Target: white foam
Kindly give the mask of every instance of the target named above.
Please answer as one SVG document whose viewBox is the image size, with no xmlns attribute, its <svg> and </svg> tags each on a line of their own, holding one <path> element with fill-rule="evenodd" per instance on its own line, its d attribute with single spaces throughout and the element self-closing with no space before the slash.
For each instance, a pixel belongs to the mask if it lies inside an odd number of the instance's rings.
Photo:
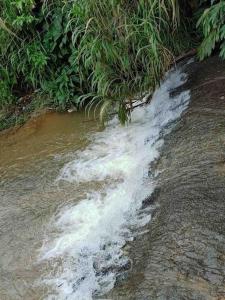
<svg viewBox="0 0 225 300">
<path fill-rule="evenodd" d="M 115 282 L 118 270 L 127 263 L 128 259 L 123 254 L 122 248 L 128 240 L 132 240 L 134 233 L 131 228 L 140 229 L 150 221 L 152 213 L 148 210 L 141 214 L 142 201 L 154 190 L 154 185 L 148 177 L 150 163 L 159 157 L 159 151 L 163 143 L 163 137 L 172 127 L 167 126 L 178 119 L 187 106 L 190 98 L 189 91 L 185 91 L 170 99 L 170 90 L 182 85 L 187 78 L 180 70 L 173 70 L 168 74 L 158 90 L 154 94 L 150 105 L 137 108 L 132 112 L 132 123 L 125 127 L 120 126 L 115 118 L 103 132 L 97 133 L 93 136 L 93 142 L 83 151 L 76 153 L 76 159 L 65 165 L 60 174 L 58 180 L 64 180 L 74 184 L 92 181 L 103 181 L 109 178 L 102 189 L 98 191 L 89 190 L 82 201 L 72 207 L 65 207 L 56 218 L 54 226 L 60 233 L 55 237 L 49 233 L 42 250 L 42 259 L 53 261 L 60 258 L 62 262 L 61 267 L 56 270 L 56 274 L 45 279 L 45 283 L 50 284 L 55 291 L 57 299 L 85 300 L 92 299 L 94 294 L 103 294 L 112 288 Z"/>
</svg>

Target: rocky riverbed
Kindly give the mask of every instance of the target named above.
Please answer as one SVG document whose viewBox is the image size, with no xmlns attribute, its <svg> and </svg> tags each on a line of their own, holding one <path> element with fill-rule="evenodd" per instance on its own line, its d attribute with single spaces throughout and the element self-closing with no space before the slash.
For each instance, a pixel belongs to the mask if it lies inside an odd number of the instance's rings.
<svg viewBox="0 0 225 300">
<path fill-rule="evenodd" d="M 127 280 L 120 282 L 110 295 L 112 299 L 125 299 L 196 300 L 220 300 L 225 299 L 225 64 L 216 56 L 200 63 L 196 62 L 186 67 L 189 75 L 189 79 L 182 89 L 191 89 L 191 101 L 189 107 L 178 123 L 175 130 L 166 138 L 161 157 L 155 168 L 158 182 L 155 194 L 146 201 L 146 205 L 153 203 L 157 206 L 152 220 L 147 227 L 148 233 L 136 239 L 135 243 L 127 246 L 127 250 L 133 259 L 133 268 L 127 275 Z M 176 89 L 173 93 L 179 93 Z"/>
</svg>

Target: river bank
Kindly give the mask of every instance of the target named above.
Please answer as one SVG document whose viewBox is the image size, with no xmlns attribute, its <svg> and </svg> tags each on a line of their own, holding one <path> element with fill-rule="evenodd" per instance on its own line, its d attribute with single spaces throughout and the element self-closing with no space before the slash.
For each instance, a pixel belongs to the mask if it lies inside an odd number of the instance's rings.
<svg viewBox="0 0 225 300">
<path fill-rule="evenodd" d="M 155 194 L 149 200 L 149 204 L 154 203 L 157 207 L 152 220 L 145 229 L 149 232 L 135 240 L 134 244 L 128 246 L 128 252 L 133 261 L 133 267 L 124 283 L 120 283 L 112 292 L 109 297 L 113 299 L 160 299 L 221 300 L 225 298 L 225 164 L 225 63 L 215 56 L 203 62 L 191 64 L 188 68 L 189 79 L 182 89 L 187 88 L 191 90 L 191 101 L 189 107 L 173 132 L 166 138 L 161 157 L 156 167 L 156 174 L 158 174 L 158 182 Z"/>
<path fill-rule="evenodd" d="M 4 109 L 0 110 L 0 134 L 8 133 L 11 129 L 13 132 L 25 124 L 30 120 L 34 119 L 48 112 L 59 112 L 64 113 L 69 112 L 67 113 L 75 112 L 79 110 L 75 105 L 70 105 L 66 107 L 62 108 L 57 107 L 47 94 L 45 95 L 39 95 L 38 91 L 26 95 L 17 99 L 16 103 L 8 104 Z M 196 49 L 190 49 L 189 51 L 181 53 L 179 57 L 174 57 L 173 63 L 171 64 L 171 68 L 176 64 L 187 58 L 192 57 L 196 55 Z"/>
</svg>

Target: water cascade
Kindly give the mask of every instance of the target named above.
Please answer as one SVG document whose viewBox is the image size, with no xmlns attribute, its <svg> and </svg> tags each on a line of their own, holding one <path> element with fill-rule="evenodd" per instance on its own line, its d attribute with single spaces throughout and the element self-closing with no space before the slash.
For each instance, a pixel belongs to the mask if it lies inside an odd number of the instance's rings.
<svg viewBox="0 0 225 300">
<path fill-rule="evenodd" d="M 40 281 L 53 289 L 48 299 L 66 299 L 87 300 L 105 293 L 112 289 L 117 279 L 118 273 L 122 272 L 131 266 L 129 259 L 123 252 L 123 248 L 128 241 L 132 241 L 137 234 L 141 234 L 144 226 L 151 220 L 151 215 L 154 206 L 143 207 L 142 202 L 154 191 L 155 179 L 151 176 L 151 163 L 158 159 L 163 142 L 164 136 L 170 132 L 174 125 L 188 105 L 191 93 L 187 90 L 172 96 L 171 91 L 180 86 L 186 81 L 186 76 L 182 69 L 174 69 L 167 74 L 160 86 L 155 92 L 149 105 L 136 108 L 132 113 L 131 122 L 128 126 L 121 126 L 116 118 L 110 121 L 104 131 L 93 134 L 90 145 L 83 150 L 75 152 L 75 159 L 65 165 L 62 169 L 56 181 L 58 185 L 64 182 L 77 187 L 78 194 L 84 184 L 86 189 L 78 203 L 61 208 L 59 212 L 49 226 L 40 254 L 40 261 L 48 261 L 54 264 L 54 271 Z"/>
</svg>

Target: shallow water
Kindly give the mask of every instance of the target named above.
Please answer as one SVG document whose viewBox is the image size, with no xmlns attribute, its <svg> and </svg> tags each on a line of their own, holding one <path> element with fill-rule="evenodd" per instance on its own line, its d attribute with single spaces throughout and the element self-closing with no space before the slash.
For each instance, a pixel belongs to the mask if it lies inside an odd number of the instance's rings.
<svg viewBox="0 0 225 300">
<path fill-rule="evenodd" d="M 55 185 L 55 180 L 64 164 L 73 158 L 74 152 L 79 149 L 84 149 L 89 142 L 89 135 L 100 129 L 97 123 L 92 121 L 87 121 L 84 115 L 79 113 L 67 114 L 48 113 L 30 122 L 15 132 L 7 135 L 0 136 L 0 241 L 0 299 L 40 299 L 45 292 L 43 287 L 38 288 L 33 285 L 47 269 L 44 267 L 36 264 L 38 252 L 37 251 L 42 245 L 47 225 L 58 209 L 62 205 L 76 202 L 76 192 L 78 191 L 71 186 L 65 186 L 61 189 Z"/>
<path fill-rule="evenodd" d="M 133 113 L 131 125 L 122 128 L 116 119 L 112 120 L 102 132 L 96 122 L 86 122 L 84 115 L 76 113 L 72 114 L 48 114 L 29 123 L 15 133 L 0 137 L 1 154 L 0 159 L 0 170 L 1 174 L 0 191 L 1 195 L 0 210 L 1 217 L 0 222 L 0 299 L 69 299 L 86 300 L 99 297 L 111 290 L 121 274 L 133 265 L 123 247 L 143 232 L 144 227 L 150 220 L 154 206 L 143 206 L 143 201 L 153 192 L 155 183 L 149 166 L 159 157 L 164 136 L 170 132 L 175 122 L 187 107 L 190 96 L 188 90 L 170 97 L 170 92 L 185 82 L 186 75 L 177 70 L 169 74 L 154 95 L 150 106 L 137 108 Z"/>
</svg>

